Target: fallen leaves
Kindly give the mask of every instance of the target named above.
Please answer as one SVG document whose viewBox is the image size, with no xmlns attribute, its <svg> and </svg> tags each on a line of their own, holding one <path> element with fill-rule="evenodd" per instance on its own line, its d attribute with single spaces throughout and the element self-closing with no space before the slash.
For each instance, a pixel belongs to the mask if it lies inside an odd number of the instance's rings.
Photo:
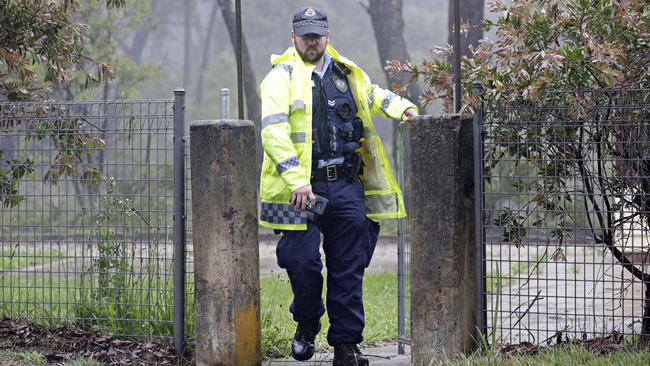
<svg viewBox="0 0 650 366">
<path fill-rule="evenodd" d="M 106 365 L 188 365 L 192 364 L 191 359 L 191 354 L 187 353 L 182 357 L 175 356 L 171 339 L 150 339 L 143 341 L 125 339 L 99 333 L 84 331 L 72 325 L 67 325 L 52 327 L 29 323 L 24 321 L 3 317 L 0 321 L 0 349 L 10 349 L 24 351 L 35 351 L 43 354 L 49 363 L 62 364 L 68 361 L 81 358 L 90 358 L 98 361 Z"/>
</svg>

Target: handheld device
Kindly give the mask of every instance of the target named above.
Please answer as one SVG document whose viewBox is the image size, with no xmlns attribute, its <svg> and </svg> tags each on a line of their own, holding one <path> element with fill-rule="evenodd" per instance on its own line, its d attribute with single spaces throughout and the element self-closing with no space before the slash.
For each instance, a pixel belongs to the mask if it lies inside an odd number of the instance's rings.
<svg viewBox="0 0 650 366">
<path fill-rule="evenodd" d="M 324 212 L 328 203 L 328 199 L 324 197 L 315 194 L 314 207 L 311 207 L 311 203 L 309 200 L 307 203 L 307 217 L 308 221 L 314 222 L 315 217 L 322 215 Z"/>
</svg>

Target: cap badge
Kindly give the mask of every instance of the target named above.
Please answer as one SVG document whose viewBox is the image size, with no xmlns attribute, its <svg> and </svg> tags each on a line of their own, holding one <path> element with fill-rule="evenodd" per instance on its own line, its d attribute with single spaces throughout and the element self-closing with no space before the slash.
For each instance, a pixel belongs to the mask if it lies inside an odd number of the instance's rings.
<svg viewBox="0 0 650 366">
<path fill-rule="evenodd" d="M 307 17 L 312 17 L 316 15 L 315 9 L 309 8 L 305 10 L 304 15 Z"/>
</svg>

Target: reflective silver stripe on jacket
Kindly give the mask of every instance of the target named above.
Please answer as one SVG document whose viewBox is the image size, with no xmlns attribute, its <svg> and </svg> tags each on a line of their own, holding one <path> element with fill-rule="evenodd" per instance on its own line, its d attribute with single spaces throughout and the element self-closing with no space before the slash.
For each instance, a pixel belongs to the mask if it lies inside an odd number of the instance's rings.
<svg viewBox="0 0 650 366">
<path fill-rule="evenodd" d="M 284 172 L 288 170 L 299 166 L 299 162 L 297 157 L 294 156 L 281 162 L 277 164 L 277 170 L 280 175 Z"/>
<path fill-rule="evenodd" d="M 261 125 L 262 123 L 262 128 L 264 128 L 270 125 L 280 123 L 288 123 L 288 115 L 285 113 L 277 113 L 264 117 L 262 120 Z"/>
<path fill-rule="evenodd" d="M 289 204 L 268 203 L 262 202 L 261 205 L 261 219 L 266 222 L 278 224 L 306 224 L 307 222 L 306 212 L 299 211 L 293 206 Z"/>
<path fill-rule="evenodd" d="M 305 108 L 305 104 L 304 101 L 300 99 L 295 99 L 297 100 L 294 100 L 290 108 L 290 113 L 292 113 L 297 110 L 302 109 L 304 112 Z"/>
<path fill-rule="evenodd" d="M 371 110 L 374 104 L 374 86 L 371 90 L 370 94 L 368 96 L 368 105 Z"/>
<path fill-rule="evenodd" d="M 304 132 L 293 132 L 295 133 L 291 133 L 291 139 L 293 143 L 305 143 L 306 139 L 306 133 Z"/>
</svg>

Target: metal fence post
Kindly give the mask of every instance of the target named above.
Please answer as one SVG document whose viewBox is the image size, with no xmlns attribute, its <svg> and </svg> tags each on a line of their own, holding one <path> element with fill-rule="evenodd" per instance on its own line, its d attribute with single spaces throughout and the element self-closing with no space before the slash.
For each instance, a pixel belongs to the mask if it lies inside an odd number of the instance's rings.
<svg viewBox="0 0 650 366">
<path fill-rule="evenodd" d="M 185 344 L 184 340 L 185 322 L 185 222 L 186 218 L 185 211 L 185 141 L 184 132 L 185 90 L 177 87 L 174 91 L 174 167 L 173 215 L 174 265 L 174 284 L 173 288 L 174 306 L 174 323 L 173 327 L 174 341 L 174 349 L 177 356 L 183 353 Z"/>
<path fill-rule="evenodd" d="M 484 227 L 483 222 L 483 174 L 482 170 L 483 166 L 482 141 L 483 113 L 483 103 L 481 102 L 474 115 L 473 126 L 474 164 L 473 168 L 474 174 L 474 190 L 475 250 L 476 299 L 475 312 L 476 323 L 479 328 L 480 336 L 487 336 L 486 308 L 485 287 L 485 281 L 484 277 L 485 271 L 485 249 L 483 243 L 483 231 Z M 476 81 L 472 86 L 472 93 L 475 97 L 479 97 L 482 90 L 482 84 Z M 479 342 L 479 346 L 485 343 Z"/>
<path fill-rule="evenodd" d="M 406 224 L 406 219 L 398 219 L 397 235 L 398 245 L 397 251 L 398 259 L 398 354 L 404 354 L 405 352 L 403 339 L 405 338 L 405 299 L 404 295 L 405 287 L 405 246 Z M 407 127 L 406 123 L 399 123 L 397 130 L 396 138 L 397 148 L 397 157 L 396 161 L 398 178 L 398 183 L 404 194 L 405 180 L 405 168 L 403 138 L 404 129 Z"/>
<path fill-rule="evenodd" d="M 221 119 L 229 119 L 230 117 L 230 91 L 228 88 L 224 88 L 220 90 L 221 104 Z"/>
</svg>

